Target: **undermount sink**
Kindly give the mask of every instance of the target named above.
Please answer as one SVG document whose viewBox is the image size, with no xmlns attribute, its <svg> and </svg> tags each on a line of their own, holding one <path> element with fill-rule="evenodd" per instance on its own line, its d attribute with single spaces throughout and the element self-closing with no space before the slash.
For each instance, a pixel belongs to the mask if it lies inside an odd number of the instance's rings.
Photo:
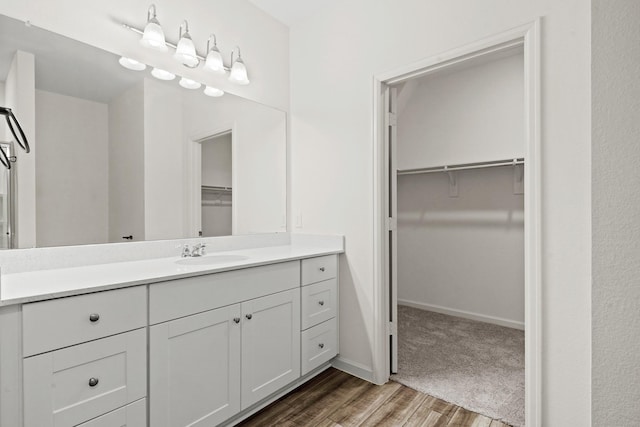
<svg viewBox="0 0 640 427">
<path fill-rule="evenodd" d="M 222 263 L 242 261 L 248 259 L 248 256 L 238 255 L 207 255 L 199 257 L 190 257 L 182 258 L 174 262 L 177 264 L 184 265 L 209 265 Z"/>
</svg>

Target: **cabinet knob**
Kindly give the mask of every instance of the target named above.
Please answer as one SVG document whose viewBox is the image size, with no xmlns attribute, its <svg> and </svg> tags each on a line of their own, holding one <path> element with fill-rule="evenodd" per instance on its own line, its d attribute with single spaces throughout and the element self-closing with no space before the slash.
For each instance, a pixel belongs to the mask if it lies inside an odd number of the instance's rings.
<svg viewBox="0 0 640 427">
<path fill-rule="evenodd" d="M 100 319 L 100 315 L 96 313 L 92 313 L 91 315 L 90 313 L 89 320 L 92 322 L 96 322 Z"/>
<path fill-rule="evenodd" d="M 318 304 L 321 306 L 325 305 L 324 304 L 324 302 L 325 301 L 322 300 L 318 301 Z"/>
<path fill-rule="evenodd" d="M 321 347 L 321 349 L 324 348 L 324 344 L 323 343 L 319 343 L 318 345 L 320 349 Z"/>
<path fill-rule="evenodd" d="M 322 272 L 326 271 L 325 270 L 325 267 L 321 267 L 318 269 Z"/>
<path fill-rule="evenodd" d="M 248 320 L 252 319 L 252 314 L 248 314 L 245 316 Z"/>
<path fill-rule="evenodd" d="M 94 387 L 98 385 L 100 379 L 93 377 L 91 378 L 90 378 L 88 383 L 90 387 Z"/>
<path fill-rule="evenodd" d="M 239 317 L 235 317 L 233 320 L 236 324 L 240 322 L 241 319 Z"/>
</svg>

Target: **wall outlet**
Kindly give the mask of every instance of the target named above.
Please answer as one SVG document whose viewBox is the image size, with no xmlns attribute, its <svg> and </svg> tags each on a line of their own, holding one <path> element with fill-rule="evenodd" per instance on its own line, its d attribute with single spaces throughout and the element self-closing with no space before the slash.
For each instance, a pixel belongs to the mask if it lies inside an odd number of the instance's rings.
<svg viewBox="0 0 640 427">
<path fill-rule="evenodd" d="M 296 228 L 302 228 L 303 223 L 302 220 L 302 213 L 300 212 L 299 211 L 296 215 L 295 220 L 295 224 Z"/>
</svg>

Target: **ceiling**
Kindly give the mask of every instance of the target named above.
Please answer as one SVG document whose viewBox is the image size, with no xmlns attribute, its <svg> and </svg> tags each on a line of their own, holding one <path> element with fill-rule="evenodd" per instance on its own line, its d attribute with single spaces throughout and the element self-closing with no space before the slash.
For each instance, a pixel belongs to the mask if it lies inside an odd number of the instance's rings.
<svg viewBox="0 0 640 427">
<path fill-rule="evenodd" d="M 249 2 L 281 22 L 290 27 L 312 15 L 322 8 L 326 8 L 330 0 L 319 1 L 317 0 L 249 0 Z"/>
</svg>

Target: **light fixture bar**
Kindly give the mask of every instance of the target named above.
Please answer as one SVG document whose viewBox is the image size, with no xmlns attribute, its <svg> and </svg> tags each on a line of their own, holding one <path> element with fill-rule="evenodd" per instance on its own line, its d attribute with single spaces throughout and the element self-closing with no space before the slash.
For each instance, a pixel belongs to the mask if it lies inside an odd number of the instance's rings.
<svg viewBox="0 0 640 427">
<path fill-rule="evenodd" d="M 122 27 L 140 35 L 144 34 L 144 31 L 124 23 L 121 23 Z M 165 42 L 167 46 L 171 47 L 175 50 L 177 50 L 177 45 L 167 40 Z M 196 51 L 196 57 L 201 61 L 206 61 L 206 57 L 205 57 L 201 55 Z M 225 71 L 230 71 L 230 67 L 224 66 Z"/>
</svg>

